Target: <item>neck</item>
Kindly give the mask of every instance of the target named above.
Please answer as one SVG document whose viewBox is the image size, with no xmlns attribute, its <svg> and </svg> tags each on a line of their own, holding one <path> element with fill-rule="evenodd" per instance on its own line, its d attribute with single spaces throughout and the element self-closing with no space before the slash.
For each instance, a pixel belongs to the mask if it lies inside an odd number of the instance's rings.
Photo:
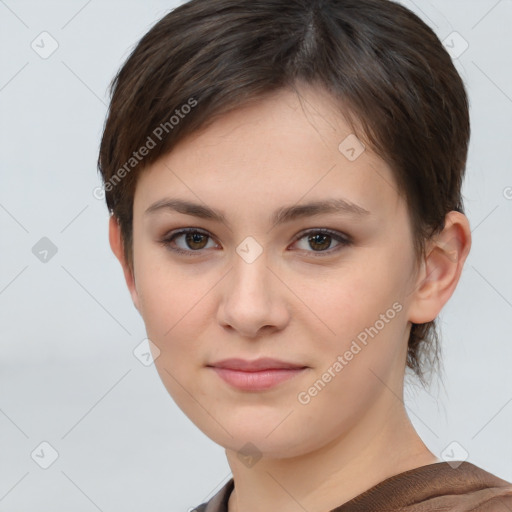
<svg viewBox="0 0 512 512">
<path fill-rule="evenodd" d="M 235 483 L 228 505 L 228 512 L 267 512 L 274 509 L 283 512 L 323 512 L 334 509 L 387 478 L 402 472 L 439 461 L 426 447 L 416 432 L 408 417 L 403 404 L 389 393 L 387 398 L 378 404 L 347 432 L 330 443 L 314 451 L 297 457 L 282 459 L 263 458 L 250 468 L 241 463 L 235 451 L 226 449 L 226 453 Z"/>
</svg>

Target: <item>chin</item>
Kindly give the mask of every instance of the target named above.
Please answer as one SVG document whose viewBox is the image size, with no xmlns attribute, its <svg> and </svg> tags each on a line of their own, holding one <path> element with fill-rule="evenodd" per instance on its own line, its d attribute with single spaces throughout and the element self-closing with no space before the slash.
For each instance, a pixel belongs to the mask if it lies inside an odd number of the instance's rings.
<svg viewBox="0 0 512 512">
<path fill-rule="evenodd" d="M 263 416 L 259 414 L 246 416 L 241 422 L 233 418 L 223 424 L 224 429 L 216 424 L 195 423 L 197 427 L 205 433 L 212 441 L 226 449 L 242 454 L 246 452 L 254 452 L 259 456 L 276 459 L 291 458 L 301 456 L 318 447 L 314 445 L 315 441 L 308 432 L 292 422 L 285 424 L 289 420 L 281 421 L 287 414 L 281 415 L 280 421 L 262 420 Z"/>
</svg>

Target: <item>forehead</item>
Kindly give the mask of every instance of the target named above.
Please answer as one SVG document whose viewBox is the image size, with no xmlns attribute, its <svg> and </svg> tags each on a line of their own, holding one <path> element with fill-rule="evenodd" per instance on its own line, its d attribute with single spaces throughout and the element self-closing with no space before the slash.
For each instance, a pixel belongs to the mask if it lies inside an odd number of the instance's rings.
<svg viewBox="0 0 512 512">
<path fill-rule="evenodd" d="M 331 198 L 342 197 L 370 211 L 383 214 L 402 206 L 392 171 L 383 160 L 357 139 L 332 98 L 322 90 L 304 87 L 298 91 L 283 89 L 219 117 L 215 121 L 184 139 L 169 153 L 147 168 L 140 176 L 135 195 L 136 206 L 144 207 L 167 196 L 196 199 L 223 210 L 231 205 L 235 208 L 247 210 L 252 205 L 261 209 Z"/>
</svg>

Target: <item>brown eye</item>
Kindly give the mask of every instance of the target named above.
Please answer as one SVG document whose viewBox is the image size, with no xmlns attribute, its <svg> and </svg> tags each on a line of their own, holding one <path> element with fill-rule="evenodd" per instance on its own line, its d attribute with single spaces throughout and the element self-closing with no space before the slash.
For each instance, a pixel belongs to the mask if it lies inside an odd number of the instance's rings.
<svg viewBox="0 0 512 512">
<path fill-rule="evenodd" d="M 302 247 L 298 248 L 305 251 L 319 254 L 314 255 L 323 256 L 324 254 L 329 255 L 353 243 L 347 235 L 329 230 L 322 229 L 324 230 L 311 230 L 308 232 L 304 233 L 297 239 L 296 244 L 298 244 L 304 240 Z M 333 242 L 337 243 L 332 247 Z"/>
<path fill-rule="evenodd" d="M 192 249 L 202 249 L 205 247 L 207 240 L 208 236 L 201 233 L 195 232 L 185 234 L 184 240 L 187 246 Z"/>
<path fill-rule="evenodd" d="M 182 230 L 172 233 L 160 242 L 170 250 L 180 254 L 191 255 L 201 255 L 203 249 L 209 248 L 207 245 L 209 240 L 213 241 L 210 235 L 196 229 L 189 229 L 185 230 Z"/>
<path fill-rule="evenodd" d="M 330 235 L 322 234 L 317 234 L 308 236 L 308 242 L 312 248 L 315 248 L 321 251 L 328 249 L 332 241 L 332 237 Z"/>
</svg>

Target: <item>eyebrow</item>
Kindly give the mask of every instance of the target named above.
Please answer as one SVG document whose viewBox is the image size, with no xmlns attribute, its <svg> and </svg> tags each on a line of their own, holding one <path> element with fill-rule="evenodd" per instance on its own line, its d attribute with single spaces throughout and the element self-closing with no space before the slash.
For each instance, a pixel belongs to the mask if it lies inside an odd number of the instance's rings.
<svg viewBox="0 0 512 512">
<path fill-rule="evenodd" d="M 359 217 L 367 216 L 371 212 L 356 204 L 341 198 L 310 202 L 306 204 L 282 207 L 276 210 L 270 218 L 272 225 L 282 224 L 296 219 L 324 214 L 333 213 L 341 215 L 349 215 Z M 185 200 L 177 199 L 165 198 L 155 202 L 145 210 L 145 214 L 168 210 L 205 219 L 217 221 L 229 225 L 225 216 L 222 212 L 203 205 Z"/>
</svg>

